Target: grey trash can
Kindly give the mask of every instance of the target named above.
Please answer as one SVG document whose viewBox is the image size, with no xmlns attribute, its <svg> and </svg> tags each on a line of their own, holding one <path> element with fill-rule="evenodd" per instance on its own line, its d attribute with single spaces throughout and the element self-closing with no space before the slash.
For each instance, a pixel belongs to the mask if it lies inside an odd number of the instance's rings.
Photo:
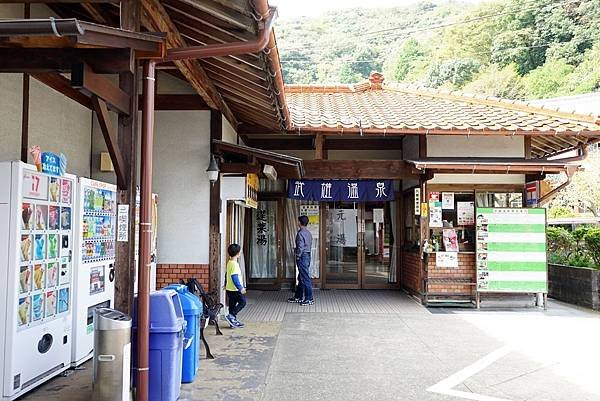
<svg viewBox="0 0 600 401">
<path fill-rule="evenodd" d="M 129 401 L 130 395 L 131 345 L 131 334 L 132 320 L 130 316 L 116 310 L 108 308 L 97 308 L 95 312 L 94 325 L 94 348 L 93 371 L 92 401 Z"/>
</svg>

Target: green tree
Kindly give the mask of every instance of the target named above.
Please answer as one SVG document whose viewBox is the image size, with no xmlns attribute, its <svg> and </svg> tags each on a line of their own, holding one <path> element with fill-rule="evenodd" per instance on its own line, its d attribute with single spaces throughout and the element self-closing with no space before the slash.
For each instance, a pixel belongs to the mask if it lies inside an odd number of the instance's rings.
<svg viewBox="0 0 600 401">
<path fill-rule="evenodd" d="M 558 60 L 554 61 L 550 61 L 532 71 L 524 77 L 523 81 L 530 97 L 535 98 L 546 98 L 561 95 L 561 88 L 565 85 L 568 80 L 568 75 L 574 71 L 574 67 L 568 64 L 563 60 Z"/>
<path fill-rule="evenodd" d="M 470 81 L 475 74 L 479 71 L 481 65 L 477 60 L 471 59 L 451 59 L 438 63 L 434 63 L 430 68 L 425 79 L 425 85 L 429 87 L 437 88 L 445 84 L 449 84 L 455 88 L 460 88 Z"/>
<path fill-rule="evenodd" d="M 525 98 L 527 93 L 521 77 L 517 72 L 514 64 L 511 64 L 501 69 L 496 65 L 492 65 L 486 70 L 476 76 L 474 80 L 466 85 L 463 89 L 466 92 L 503 98 L 512 99 L 521 99 Z"/>
<path fill-rule="evenodd" d="M 399 82 L 405 80 L 409 73 L 414 70 L 417 66 L 421 65 L 426 57 L 426 51 L 423 47 L 420 42 L 413 38 L 408 38 L 403 44 L 400 50 L 390 64 L 392 65 L 388 69 L 391 79 Z"/>
</svg>

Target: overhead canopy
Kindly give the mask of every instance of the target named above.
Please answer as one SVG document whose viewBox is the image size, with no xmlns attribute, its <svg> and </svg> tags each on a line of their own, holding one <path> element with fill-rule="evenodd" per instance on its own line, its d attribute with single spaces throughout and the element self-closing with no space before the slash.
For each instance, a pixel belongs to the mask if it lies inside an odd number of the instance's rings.
<svg viewBox="0 0 600 401">
<path fill-rule="evenodd" d="M 42 19 L 0 20 L 0 47 L 53 48 L 81 48 L 85 49 L 98 48 L 128 48 L 134 50 L 137 58 L 159 58 L 164 56 L 165 48 L 164 34 L 151 34 L 128 31 L 78 20 L 73 18 L 65 19 L 48 18 Z M 3 61 L 7 59 L 3 57 Z"/>
<path fill-rule="evenodd" d="M 425 158 L 417 160 L 406 160 L 408 164 L 412 165 L 415 172 L 452 173 L 462 173 L 483 174 L 488 173 L 535 174 L 549 174 L 565 172 L 570 174 L 580 169 L 582 162 L 578 161 L 570 161 L 512 158 Z"/>
<path fill-rule="evenodd" d="M 264 165 L 270 165 L 274 167 L 279 177 L 286 178 L 294 178 L 299 179 L 304 177 L 304 168 L 302 159 L 269 151 L 263 150 L 241 145 L 234 144 L 218 140 L 213 140 L 213 154 L 223 157 L 224 163 L 220 165 L 221 172 L 228 173 L 247 173 L 251 172 L 260 174 Z"/>
</svg>

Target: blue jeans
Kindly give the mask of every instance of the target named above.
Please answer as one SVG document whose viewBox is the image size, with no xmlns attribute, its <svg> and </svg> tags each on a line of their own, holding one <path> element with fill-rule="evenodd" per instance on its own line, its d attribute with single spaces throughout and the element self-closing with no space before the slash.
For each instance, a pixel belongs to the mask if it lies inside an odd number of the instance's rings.
<svg viewBox="0 0 600 401">
<path fill-rule="evenodd" d="M 310 268 L 311 258 L 310 253 L 304 253 L 301 254 L 299 258 L 297 258 L 297 264 L 299 272 L 298 275 L 298 283 L 295 294 L 295 298 L 300 299 L 309 300 L 313 300 L 312 284 L 311 279 L 310 272 Z"/>
</svg>

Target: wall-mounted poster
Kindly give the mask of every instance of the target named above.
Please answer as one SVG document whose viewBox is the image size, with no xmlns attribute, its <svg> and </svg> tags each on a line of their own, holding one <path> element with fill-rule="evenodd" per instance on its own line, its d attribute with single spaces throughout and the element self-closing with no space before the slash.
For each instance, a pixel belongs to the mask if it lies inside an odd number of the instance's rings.
<svg viewBox="0 0 600 401">
<path fill-rule="evenodd" d="M 447 210 L 453 210 L 454 208 L 454 193 L 452 192 L 442 192 L 442 209 Z"/>
<path fill-rule="evenodd" d="M 475 224 L 474 207 L 474 202 L 457 202 L 457 222 L 458 226 L 470 226 Z"/>
<path fill-rule="evenodd" d="M 443 227 L 442 212 L 442 202 L 438 201 L 430 200 L 429 203 L 429 227 Z"/>
<path fill-rule="evenodd" d="M 445 251 L 450 252 L 458 252 L 459 250 L 456 231 L 453 229 L 444 229 L 443 232 L 443 242 Z"/>
<path fill-rule="evenodd" d="M 478 208 L 476 233 L 477 241 L 477 291 L 482 292 L 543 293 L 547 293 L 547 261 L 546 238 L 546 221 L 545 208 Z"/>
</svg>

